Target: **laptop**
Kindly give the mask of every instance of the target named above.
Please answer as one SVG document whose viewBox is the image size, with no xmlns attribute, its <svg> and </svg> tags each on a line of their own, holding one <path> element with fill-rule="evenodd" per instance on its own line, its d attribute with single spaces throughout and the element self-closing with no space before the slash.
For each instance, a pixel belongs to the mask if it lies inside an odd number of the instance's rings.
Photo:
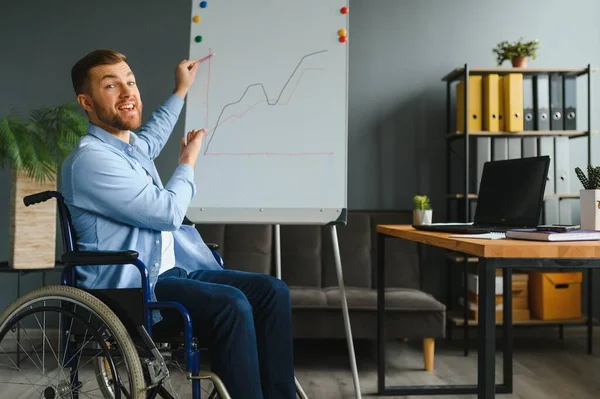
<svg viewBox="0 0 600 399">
<path fill-rule="evenodd" d="M 472 234 L 495 232 L 505 232 L 510 229 L 519 228 L 534 228 L 539 224 L 543 207 L 543 201 L 550 160 L 550 156 L 541 156 L 485 162 L 482 174 L 480 187 L 473 222 L 469 223 L 434 223 L 426 225 L 413 225 L 414 228 L 420 230 Z"/>
</svg>

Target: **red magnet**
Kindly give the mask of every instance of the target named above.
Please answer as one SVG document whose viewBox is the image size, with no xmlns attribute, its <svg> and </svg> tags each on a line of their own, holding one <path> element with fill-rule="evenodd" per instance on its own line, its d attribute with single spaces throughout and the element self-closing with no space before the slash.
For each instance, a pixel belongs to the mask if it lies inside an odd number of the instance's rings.
<svg viewBox="0 0 600 399">
<path fill-rule="evenodd" d="M 347 37 L 345 36 L 340 36 L 339 38 L 339 42 L 343 43 L 347 41 Z"/>
<path fill-rule="evenodd" d="M 349 10 L 347 6 L 345 6 L 341 8 L 340 12 L 343 14 L 347 14 Z"/>
</svg>

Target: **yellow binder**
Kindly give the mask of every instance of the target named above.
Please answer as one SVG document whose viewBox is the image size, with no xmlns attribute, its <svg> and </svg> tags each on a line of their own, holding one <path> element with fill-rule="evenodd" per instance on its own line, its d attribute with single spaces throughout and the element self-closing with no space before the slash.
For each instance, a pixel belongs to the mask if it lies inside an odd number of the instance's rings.
<svg viewBox="0 0 600 399">
<path fill-rule="evenodd" d="M 475 75 L 473 76 L 469 76 L 469 95 L 468 101 L 469 121 L 468 126 L 469 132 L 478 131 L 482 131 L 482 76 Z M 460 81 L 457 85 L 456 90 L 456 109 L 457 113 L 456 117 L 457 125 L 457 131 L 464 132 L 465 123 L 464 122 L 464 98 L 465 86 L 464 81 Z"/>
<path fill-rule="evenodd" d="M 483 131 L 500 132 L 504 130 L 504 103 L 503 94 L 502 77 L 497 74 L 490 74 L 483 77 Z"/>
<path fill-rule="evenodd" d="M 524 130 L 523 107 L 523 74 L 508 74 L 503 77 L 504 87 L 505 130 L 508 132 L 520 132 Z"/>
</svg>

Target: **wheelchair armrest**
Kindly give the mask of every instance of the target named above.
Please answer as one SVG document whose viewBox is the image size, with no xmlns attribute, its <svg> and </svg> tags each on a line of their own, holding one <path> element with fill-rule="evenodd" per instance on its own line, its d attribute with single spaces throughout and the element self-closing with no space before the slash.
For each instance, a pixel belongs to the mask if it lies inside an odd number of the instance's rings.
<svg viewBox="0 0 600 399">
<path fill-rule="evenodd" d="M 149 279 L 149 273 L 147 267 L 139 258 L 139 252 L 131 250 L 124 251 L 77 251 L 67 252 L 62 255 L 61 260 L 65 265 L 61 273 L 61 277 L 62 285 L 69 286 L 77 286 L 76 279 L 75 267 L 96 265 L 100 266 L 120 264 L 130 264 L 136 267 L 140 273 L 141 281 L 141 288 L 144 304 L 145 315 L 144 320 L 145 327 L 147 331 L 151 331 L 152 323 L 150 312 L 147 312 L 147 305 L 151 299 L 151 291 Z"/>
<path fill-rule="evenodd" d="M 206 243 L 207 247 L 211 250 L 215 251 L 219 249 L 219 245 L 215 243 Z"/>
<path fill-rule="evenodd" d="M 129 250 L 127 251 L 76 251 L 64 253 L 61 258 L 62 262 L 68 265 L 99 265 L 122 264 L 129 264 L 138 259 L 138 252 Z"/>
</svg>

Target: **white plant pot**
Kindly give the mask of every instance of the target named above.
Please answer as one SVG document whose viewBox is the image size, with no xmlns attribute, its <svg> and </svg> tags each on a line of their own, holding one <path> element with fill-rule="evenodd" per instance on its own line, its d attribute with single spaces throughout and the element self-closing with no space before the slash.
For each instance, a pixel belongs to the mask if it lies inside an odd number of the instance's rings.
<svg viewBox="0 0 600 399">
<path fill-rule="evenodd" d="M 580 224 L 582 229 L 587 230 L 600 230 L 600 190 L 580 190 Z"/>
<path fill-rule="evenodd" d="M 432 222 L 432 210 L 413 210 L 413 225 L 422 225 L 431 224 Z"/>
</svg>

